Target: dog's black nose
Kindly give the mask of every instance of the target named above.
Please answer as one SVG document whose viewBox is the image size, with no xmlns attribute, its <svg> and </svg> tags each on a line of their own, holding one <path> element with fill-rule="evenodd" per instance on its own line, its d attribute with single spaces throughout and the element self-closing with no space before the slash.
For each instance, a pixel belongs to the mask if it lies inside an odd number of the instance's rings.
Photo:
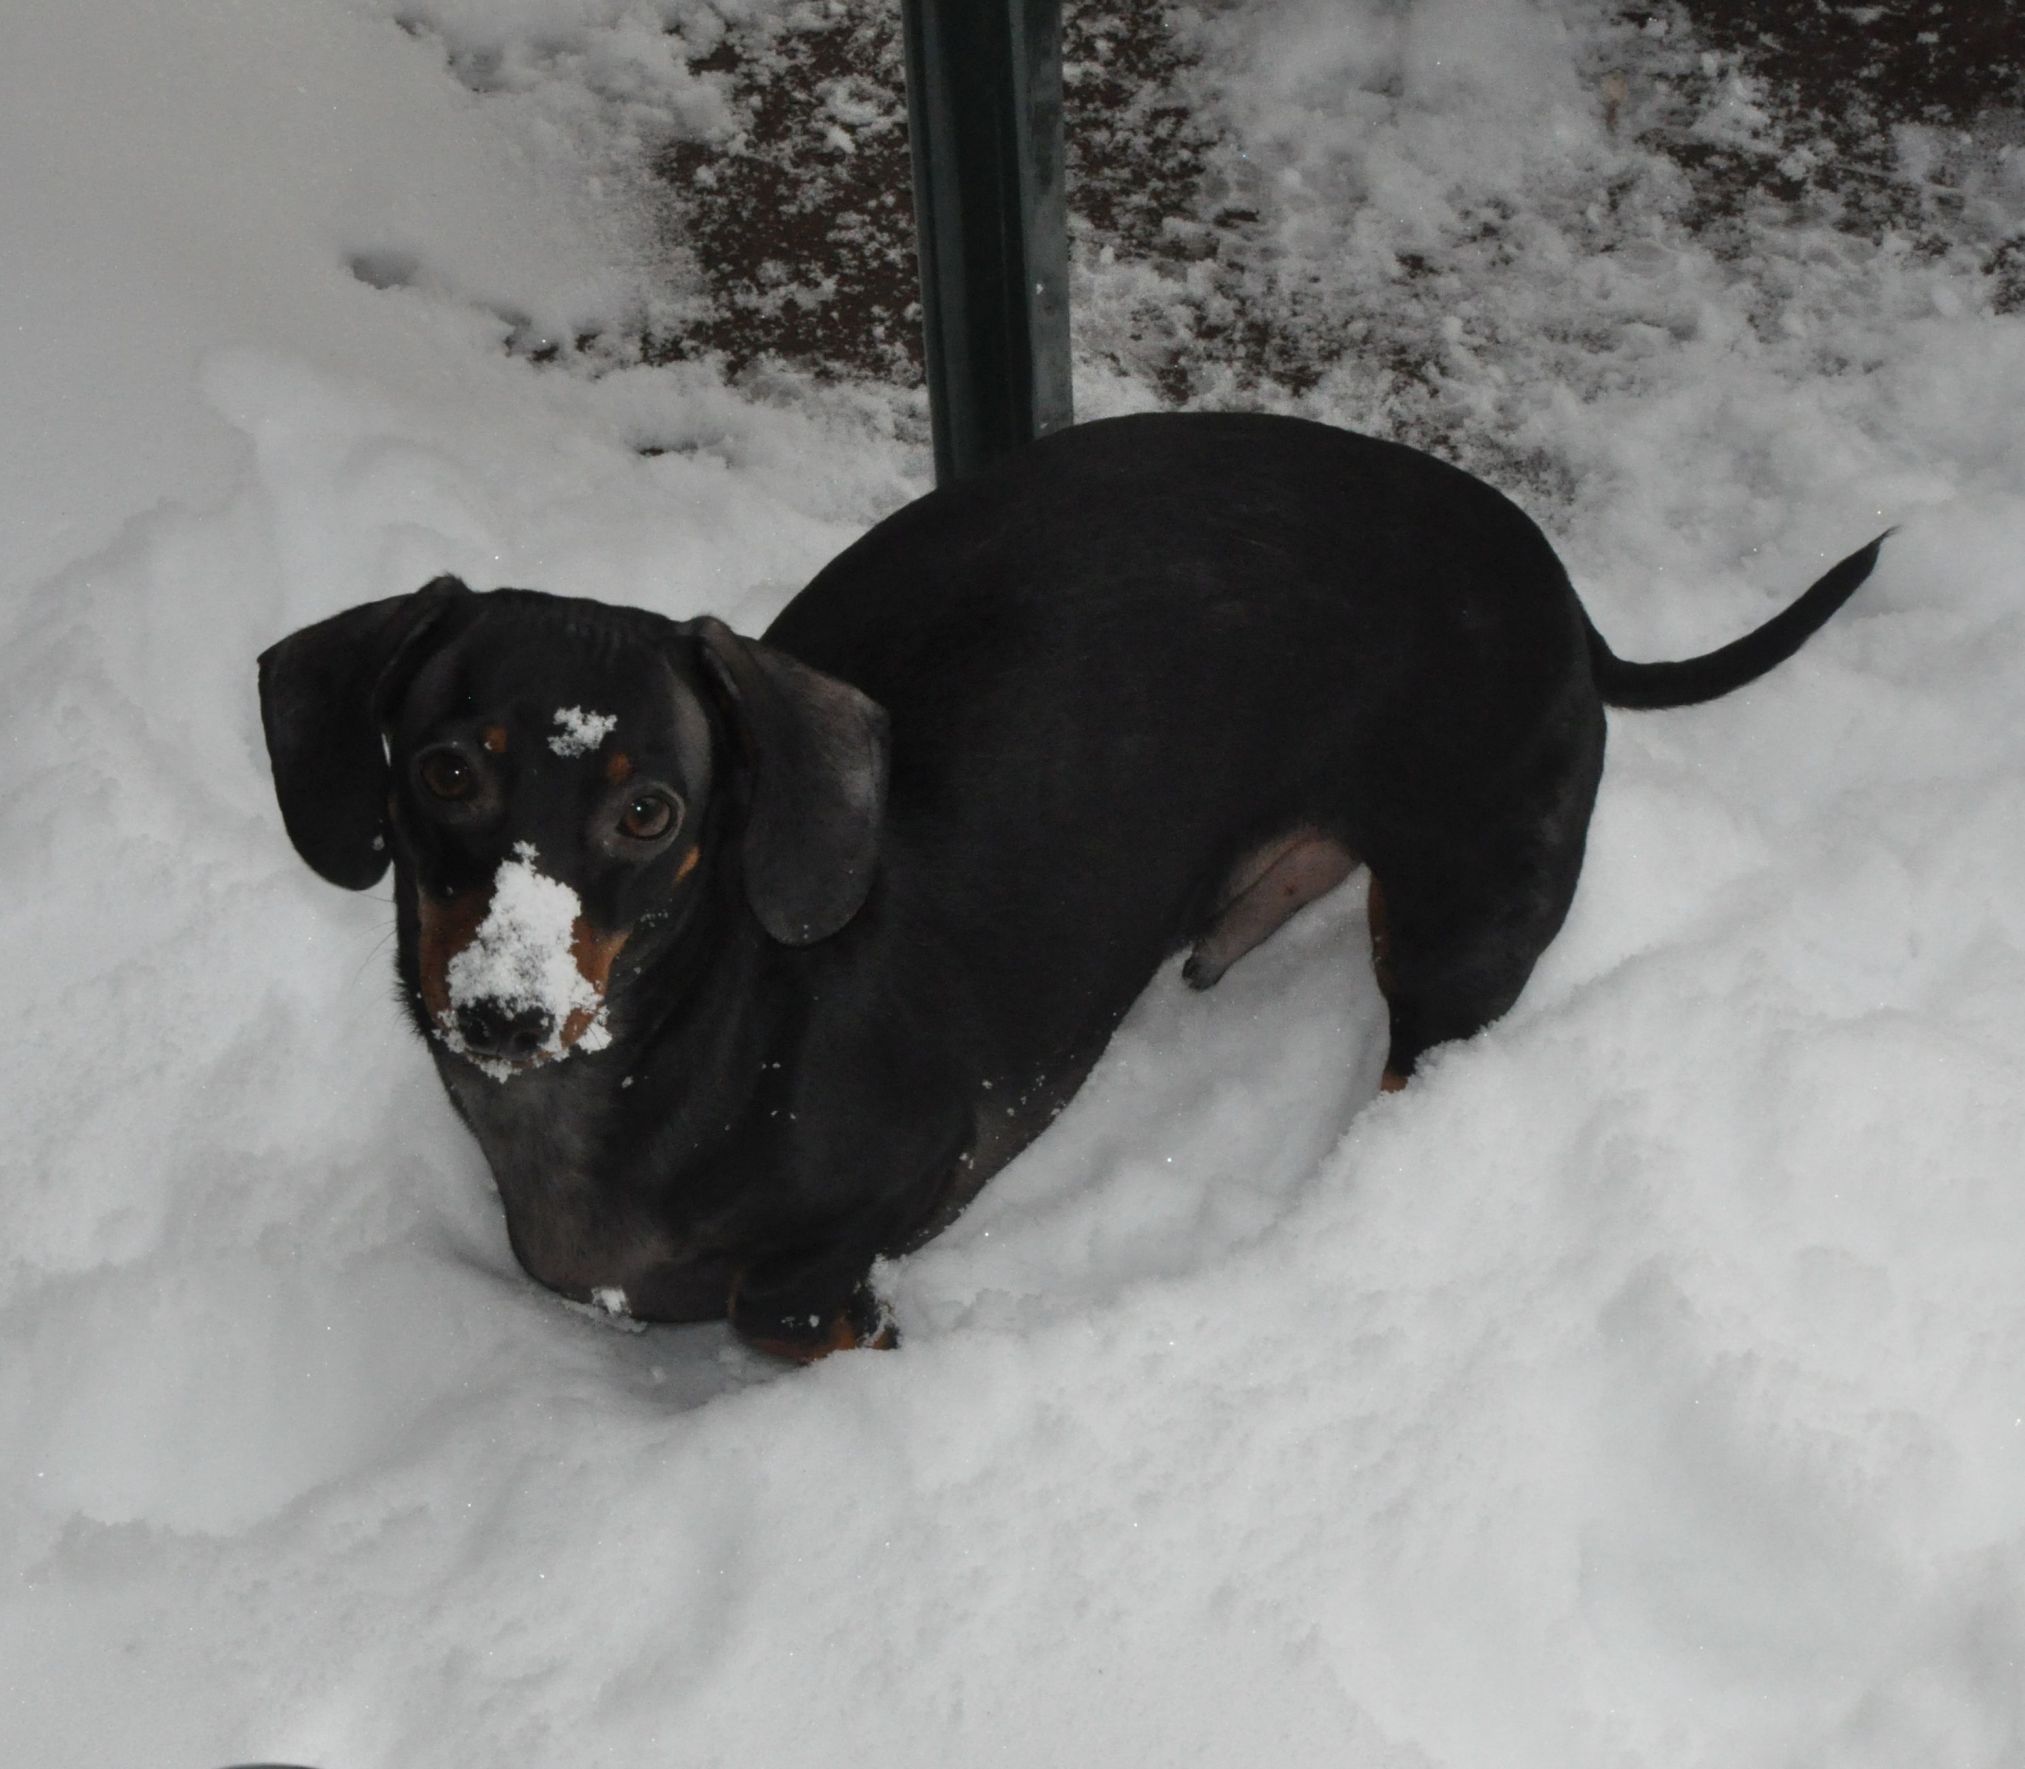
<svg viewBox="0 0 2025 1769">
<path fill-rule="evenodd" d="M 534 1054 L 550 1040 L 554 1030 L 554 1018 L 542 1008 L 512 1008 L 496 1001 L 486 1000 L 460 1005 L 456 1011 L 457 1029 L 466 1047 L 476 1055 L 510 1061 L 521 1061 Z"/>
</svg>

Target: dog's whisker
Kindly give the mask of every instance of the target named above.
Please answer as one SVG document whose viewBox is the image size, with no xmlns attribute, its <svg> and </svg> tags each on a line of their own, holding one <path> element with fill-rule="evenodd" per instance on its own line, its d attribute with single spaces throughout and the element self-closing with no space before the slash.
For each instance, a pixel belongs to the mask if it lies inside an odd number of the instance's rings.
<svg viewBox="0 0 2025 1769">
<path fill-rule="evenodd" d="M 368 951 L 350 980 L 348 987 L 356 987 L 365 975 L 367 968 L 397 937 L 398 927 L 396 923 L 389 925 L 385 933 L 379 937 Z"/>
</svg>

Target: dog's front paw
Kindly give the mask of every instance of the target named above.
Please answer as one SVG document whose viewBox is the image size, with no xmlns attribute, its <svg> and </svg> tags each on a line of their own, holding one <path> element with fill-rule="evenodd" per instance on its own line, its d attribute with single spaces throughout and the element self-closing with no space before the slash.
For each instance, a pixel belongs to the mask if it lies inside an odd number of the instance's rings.
<svg viewBox="0 0 2025 1769">
<path fill-rule="evenodd" d="M 843 1307 L 826 1314 L 820 1310 L 779 1312 L 751 1307 L 739 1293 L 732 1295 L 730 1322 L 743 1340 L 758 1350 L 795 1363 L 808 1364 L 837 1351 L 860 1349 L 892 1350 L 899 1345 L 899 1335 L 890 1311 L 868 1284 L 860 1287 Z"/>
</svg>

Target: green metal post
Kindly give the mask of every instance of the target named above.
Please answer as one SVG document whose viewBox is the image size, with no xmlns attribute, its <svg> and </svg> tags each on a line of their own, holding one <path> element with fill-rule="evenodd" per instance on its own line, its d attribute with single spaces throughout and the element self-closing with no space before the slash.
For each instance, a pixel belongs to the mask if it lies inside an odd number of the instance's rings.
<svg viewBox="0 0 2025 1769">
<path fill-rule="evenodd" d="M 1063 149 L 1060 0 L 902 0 L 926 357 L 938 484 L 951 483 L 1071 419 Z"/>
</svg>

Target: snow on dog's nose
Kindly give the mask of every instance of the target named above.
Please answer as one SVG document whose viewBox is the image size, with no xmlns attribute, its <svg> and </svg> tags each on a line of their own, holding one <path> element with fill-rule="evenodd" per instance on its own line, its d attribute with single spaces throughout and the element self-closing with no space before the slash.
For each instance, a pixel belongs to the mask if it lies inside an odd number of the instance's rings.
<svg viewBox="0 0 2025 1769">
<path fill-rule="evenodd" d="M 602 987 L 620 939 L 600 938 L 583 922 L 581 898 L 573 888 L 536 870 L 536 849 L 524 842 L 498 868 L 483 914 L 460 947 L 444 953 L 449 940 L 427 941 L 442 957 L 441 985 L 433 990 L 425 963 L 424 989 L 438 1038 L 496 1080 L 504 1081 L 524 1067 L 561 1058 L 574 1049 L 598 1051 L 610 1042 Z"/>
</svg>

